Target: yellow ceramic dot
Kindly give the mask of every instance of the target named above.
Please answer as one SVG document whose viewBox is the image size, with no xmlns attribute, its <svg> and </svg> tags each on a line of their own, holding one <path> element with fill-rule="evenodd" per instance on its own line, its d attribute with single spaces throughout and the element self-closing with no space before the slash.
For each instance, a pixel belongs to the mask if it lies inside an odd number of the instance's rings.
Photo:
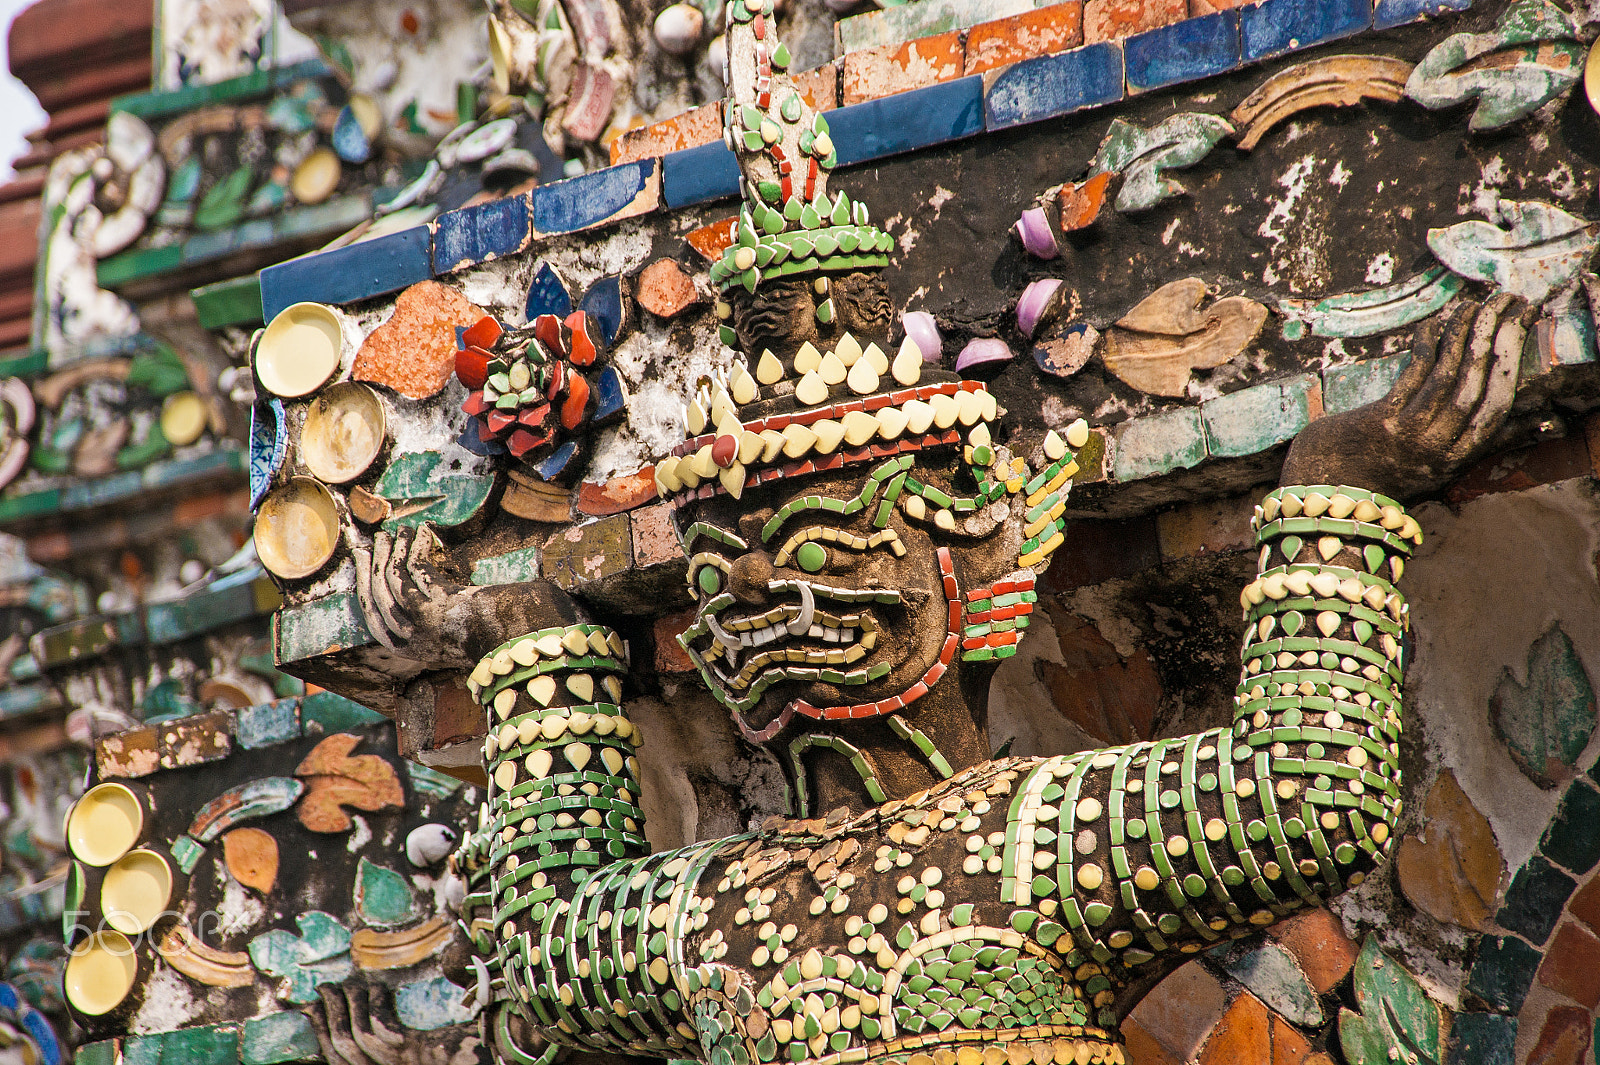
<svg viewBox="0 0 1600 1065">
<path fill-rule="evenodd" d="M 1221 818 L 1213 818 L 1206 823 L 1204 830 L 1206 838 L 1214 842 L 1219 841 L 1226 837 L 1228 829 L 1226 824 Z"/>
<path fill-rule="evenodd" d="M 1181 856 L 1188 853 L 1190 844 L 1188 839 L 1184 836 L 1178 835 L 1174 835 L 1167 840 L 1166 846 L 1169 853 L 1175 856 Z"/>
<path fill-rule="evenodd" d="M 1082 800 L 1077 804 L 1076 815 L 1079 821 L 1092 821 L 1097 819 L 1102 811 L 1102 806 L 1098 799 L 1090 797 Z"/>
<path fill-rule="evenodd" d="M 1080 886 L 1087 890 L 1095 890 L 1103 883 L 1104 875 L 1101 869 L 1095 864 L 1087 864 L 1080 867 L 1077 872 L 1077 880 Z"/>
<path fill-rule="evenodd" d="M 750 269 L 755 264 L 755 249 L 747 247 L 741 247 L 736 252 L 734 258 L 734 266 L 741 271 Z"/>
<path fill-rule="evenodd" d="M 1326 811 L 1321 816 L 1320 820 L 1324 829 L 1333 830 L 1339 826 L 1339 819 L 1338 814 L 1332 811 Z"/>
<path fill-rule="evenodd" d="M 1278 782 L 1276 789 L 1278 797 L 1285 800 L 1294 798 L 1299 787 L 1295 781 L 1286 779 Z"/>
<path fill-rule="evenodd" d="M 1153 868 L 1146 866 L 1139 869 L 1134 876 L 1135 886 L 1141 890 L 1154 890 L 1159 884 L 1159 876 Z"/>
<path fill-rule="evenodd" d="M 1251 796 L 1255 793 L 1256 787 L 1254 781 L 1249 779 L 1243 779 L 1236 782 L 1234 790 L 1239 797 L 1246 798 Z"/>
</svg>

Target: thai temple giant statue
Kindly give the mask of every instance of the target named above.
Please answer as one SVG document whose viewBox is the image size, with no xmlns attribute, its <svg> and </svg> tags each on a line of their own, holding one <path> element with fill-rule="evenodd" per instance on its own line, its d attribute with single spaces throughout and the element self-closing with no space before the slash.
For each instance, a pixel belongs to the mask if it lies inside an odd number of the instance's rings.
<svg viewBox="0 0 1600 1065">
<path fill-rule="evenodd" d="M 686 412 L 688 438 L 655 467 L 659 493 L 670 502 L 698 609 L 681 643 L 747 740 L 768 746 L 786 768 L 796 815 L 751 832 L 652 854 L 642 831 L 639 759 L 650 757 L 628 712 L 628 663 L 622 639 L 549 582 L 466 588 L 452 581 L 444 547 L 430 530 L 379 536 L 360 577 L 369 628 L 430 669 L 464 669 L 486 716 L 487 801 L 452 863 L 468 883 L 462 912 L 474 946 L 477 989 L 500 1061 L 525 1065 L 562 1047 L 739 1065 L 755 1062 L 1123 1062 L 1118 1024 L 1148 989 L 1190 956 L 1359 884 L 1388 854 L 1402 800 L 1399 760 L 1408 611 L 1399 584 L 1422 531 L 1401 505 L 1482 455 L 1506 420 L 1528 320 L 1521 300 L 1501 294 L 1418 328 L 1409 366 L 1384 400 L 1315 422 L 1291 447 L 1280 483 L 1255 512 L 1260 572 L 1242 591 L 1241 665 L 1231 727 L 1055 757 L 992 757 L 985 726 L 988 683 L 1026 630 L 1037 578 L 1063 540 L 1062 509 L 1088 435 L 1081 420 L 1035 440 L 1013 431 L 987 387 L 926 365 L 911 339 L 896 349 L 883 277 L 890 240 L 847 195 L 826 192 L 837 154 L 827 122 L 796 91 L 764 0 L 729 3 L 726 139 L 739 156 L 745 201 L 726 251 L 712 269 L 723 335 L 744 357 L 701 389 Z M 468 407 L 520 457 L 555 440 L 537 419 L 514 426 L 520 394 L 594 358 L 594 338 L 552 316 L 485 340 Z"/>
</svg>

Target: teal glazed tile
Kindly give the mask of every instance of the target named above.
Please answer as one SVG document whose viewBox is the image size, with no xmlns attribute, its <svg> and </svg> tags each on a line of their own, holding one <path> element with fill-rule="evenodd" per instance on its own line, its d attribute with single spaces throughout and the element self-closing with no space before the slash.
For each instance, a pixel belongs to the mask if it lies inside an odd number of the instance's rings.
<svg viewBox="0 0 1600 1065">
<path fill-rule="evenodd" d="M 321 1057 L 320 1047 L 309 1017 L 299 1012 L 285 1011 L 253 1019 L 245 1023 L 241 1048 L 241 1065 L 277 1065 L 287 1062 L 316 1060 Z"/>
<path fill-rule="evenodd" d="M 1467 984 L 1467 992 L 1498 1011 L 1515 1015 L 1520 1009 L 1542 958 L 1540 951 L 1514 936 L 1501 937 L 1487 936 L 1480 942 L 1478 955 Z"/>
<path fill-rule="evenodd" d="M 1257 454 L 1293 437 L 1309 424 L 1320 381 L 1316 375 L 1302 374 L 1289 379 L 1253 386 L 1204 403 L 1201 408 L 1206 432 L 1208 453 L 1215 457 L 1237 457 Z"/>
<path fill-rule="evenodd" d="M 658 190 L 659 175 L 656 159 L 647 159 L 599 170 L 569 179 L 539 186 L 529 194 L 532 200 L 533 229 L 541 236 L 573 232 L 594 226 L 616 217 L 625 217 L 644 212 L 655 205 L 648 202 Z"/>
<path fill-rule="evenodd" d="M 1495 921 L 1501 927 L 1524 936 L 1534 944 L 1545 942 L 1562 914 L 1566 901 L 1576 886 L 1574 879 L 1536 854 L 1519 870 L 1507 891 Z"/>
<path fill-rule="evenodd" d="M 1449 1044 L 1447 1050 L 1446 1065 L 1515 1065 L 1514 1046 L 1518 1029 L 1518 1018 L 1491 1013 L 1462 1012 L 1456 1014 L 1452 1022 Z"/>
<path fill-rule="evenodd" d="M 335 693 L 325 691 L 306 696 L 301 700 L 300 715 L 303 731 L 308 735 L 339 732 L 387 721 L 383 715 Z"/>
<path fill-rule="evenodd" d="M 267 268 L 261 272 L 261 299 L 266 322 L 286 307 L 298 302 L 318 302 L 338 305 L 396 291 L 432 277 L 432 233 L 428 226 L 417 227 Z"/>
<path fill-rule="evenodd" d="M 116 1065 L 118 1040 L 110 1039 L 81 1045 L 74 1051 L 74 1062 L 78 1065 Z"/>
<path fill-rule="evenodd" d="M 976 135 L 984 130 L 984 94 L 982 77 L 970 76 L 829 111 L 826 116 L 838 154 L 838 166 L 847 166 Z"/>
<path fill-rule="evenodd" d="M 518 195 L 452 211 L 440 216 L 434 224 L 432 263 L 434 274 L 443 274 L 492 259 L 515 254 L 525 249 L 529 243 L 531 214 L 528 195 Z"/>
<path fill-rule="evenodd" d="M 1350 410 L 1376 401 L 1386 396 L 1410 360 L 1410 351 L 1394 355 L 1365 360 L 1345 366 L 1329 369 L 1323 372 L 1323 400 L 1325 413 L 1332 414 Z"/>
<path fill-rule="evenodd" d="M 1115 478 L 1122 483 L 1195 466 L 1208 456 L 1206 435 L 1199 408 L 1185 407 L 1131 420 L 1123 425 L 1116 438 L 1113 468 Z"/>
<path fill-rule="evenodd" d="M 1025 124 L 1116 101 L 1123 97 L 1124 63 L 1122 48 L 1114 42 L 1101 42 L 1061 53 L 1021 61 L 993 75 L 985 90 L 985 127 L 991 130 Z"/>
<path fill-rule="evenodd" d="M 1538 852 L 1564 868 L 1581 875 L 1592 869 L 1600 860 L 1600 792 L 1581 777 L 1570 784 L 1553 820 L 1547 828 Z"/>
<path fill-rule="evenodd" d="M 1242 63 L 1238 10 L 1227 10 L 1181 21 L 1127 38 L 1124 42 L 1127 86 L 1131 94 L 1213 76 L 1233 69 Z"/>
<path fill-rule="evenodd" d="M 351 593 L 337 593 L 298 606 L 282 608 L 273 614 L 274 643 L 278 662 L 288 663 L 370 644 L 373 640 L 359 611 L 356 597 Z"/>
<path fill-rule="evenodd" d="M 152 605 L 146 609 L 145 624 L 147 639 L 154 644 L 168 643 L 255 616 L 257 611 L 254 590 L 250 584 L 240 584 L 214 591 L 204 591 L 179 600 Z"/>
<path fill-rule="evenodd" d="M 235 734 L 242 748 L 253 749 L 298 739 L 301 733 L 298 712 L 300 700 L 295 697 L 243 708 L 237 711 Z"/>
<path fill-rule="evenodd" d="M 1369 0 L 1264 0 L 1239 9 L 1243 60 L 1249 62 L 1303 49 L 1365 30 L 1372 25 L 1373 15 Z"/>
</svg>

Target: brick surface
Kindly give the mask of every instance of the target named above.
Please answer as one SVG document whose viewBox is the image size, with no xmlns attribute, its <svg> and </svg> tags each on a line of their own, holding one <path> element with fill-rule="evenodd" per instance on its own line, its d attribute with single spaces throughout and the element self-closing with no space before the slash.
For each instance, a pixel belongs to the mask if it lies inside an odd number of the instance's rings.
<svg viewBox="0 0 1600 1065">
<path fill-rule="evenodd" d="M 1089 43 L 1118 39 L 1169 24 L 1188 17 L 1188 0 L 1087 0 L 1083 12 L 1083 41 Z"/>
<path fill-rule="evenodd" d="M 671 152 L 721 140 L 723 133 L 720 101 L 697 107 L 666 120 L 626 132 L 612 141 L 610 148 L 610 161 L 612 165 L 664 155 Z"/>
<path fill-rule="evenodd" d="M 1538 974 L 1538 981 L 1592 1010 L 1600 1003 L 1600 959 L 1600 940 L 1578 922 L 1568 921 L 1559 928 Z"/>
<path fill-rule="evenodd" d="M 791 79 L 800 95 L 816 110 L 831 110 L 838 106 L 838 68 L 836 62 L 830 62 L 809 70 L 791 74 Z"/>
<path fill-rule="evenodd" d="M 637 510 L 629 515 L 632 525 L 632 540 L 634 565 L 641 569 L 657 565 L 682 563 L 683 555 L 673 528 L 670 507 L 665 502 Z"/>
<path fill-rule="evenodd" d="M 1242 6 L 1246 3 L 1253 2 L 1253 0 L 1189 0 L 1189 17 L 1197 17 L 1225 10 Z"/>
<path fill-rule="evenodd" d="M 1352 967 L 1359 953 L 1359 945 L 1346 936 L 1341 922 L 1329 910 L 1319 908 L 1298 915 L 1273 927 L 1269 933 L 1293 953 L 1313 988 L 1320 994 L 1325 994 L 1339 983 Z"/>
<path fill-rule="evenodd" d="M 678 674 L 693 672 L 696 667 L 675 638 L 692 624 L 696 611 L 689 610 L 658 618 L 653 627 L 654 665 L 657 673 Z"/>
<path fill-rule="evenodd" d="M 843 57 L 842 102 L 846 105 L 896 94 L 962 76 L 964 59 L 961 34 L 958 30 L 897 45 L 891 44 L 849 53 Z"/>
<path fill-rule="evenodd" d="M 1551 440 L 1507 454 L 1492 456 L 1466 472 L 1447 491 L 1447 497 L 1452 504 L 1459 505 L 1483 495 L 1521 490 L 1576 477 L 1594 475 L 1589 446 L 1581 434 Z"/>
<path fill-rule="evenodd" d="M 970 75 L 1002 67 L 1021 60 L 1073 48 L 1082 43 L 1082 4 L 1077 0 L 1066 2 L 973 26 L 967 31 L 964 72 Z"/>
<path fill-rule="evenodd" d="M 1168 976 L 1131 1012 L 1130 1017 L 1168 1052 L 1181 1061 L 1191 1061 L 1228 1005 L 1227 993 L 1218 978 L 1192 961 Z"/>
<path fill-rule="evenodd" d="M 1257 495 L 1251 494 L 1184 505 L 1158 515 L 1157 524 L 1162 555 L 1167 559 L 1187 558 L 1197 555 L 1249 549 L 1254 546 L 1254 536 L 1249 526 Z"/>
</svg>

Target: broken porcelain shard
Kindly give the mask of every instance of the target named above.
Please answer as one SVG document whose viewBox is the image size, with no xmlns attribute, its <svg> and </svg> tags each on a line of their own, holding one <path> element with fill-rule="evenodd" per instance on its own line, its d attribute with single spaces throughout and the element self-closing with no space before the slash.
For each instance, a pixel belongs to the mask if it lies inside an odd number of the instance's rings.
<svg viewBox="0 0 1600 1065">
<path fill-rule="evenodd" d="M 1353 106 L 1365 98 L 1395 103 L 1403 95 L 1405 82 L 1412 68 L 1412 64 L 1397 58 L 1378 55 L 1340 55 L 1326 57 L 1297 65 L 1269 77 L 1231 113 L 1230 118 L 1238 130 L 1238 148 L 1247 151 L 1253 149 L 1263 136 L 1275 126 L 1296 113 L 1318 106 Z"/>
<path fill-rule="evenodd" d="M 1017 326 L 1025 336 L 1031 338 L 1041 324 L 1046 324 L 1058 313 L 1063 302 L 1063 281 L 1054 278 L 1037 280 L 1029 284 L 1020 297 L 1017 309 Z"/>
<path fill-rule="evenodd" d="M 902 324 L 907 336 L 911 338 L 921 353 L 925 362 L 934 363 L 938 362 L 942 355 L 942 339 L 932 314 L 926 311 L 912 311 L 903 315 Z"/>
<path fill-rule="evenodd" d="M 1059 256 L 1059 249 L 1051 222 L 1044 208 L 1036 206 L 1023 211 L 1018 221 L 1013 227 L 1013 231 L 1021 240 L 1026 251 L 1037 259 L 1050 260 Z"/>
<path fill-rule="evenodd" d="M 1192 369 L 1213 369 L 1240 354 L 1255 340 L 1265 322 L 1267 308 L 1242 296 L 1216 300 L 1203 311 L 1199 309 L 1207 288 L 1199 278 L 1187 278 L 1164 285 L 1133 308 L 1105 333 L 1105 367 L 1129 385 L 1146 393 L 1179 397 L 1186 392 Z"/>
<path fill-rule="evenodd" d="M 977 366 L 993 363 L 1010 361 L 1015 355 L 1005 342 L 997 338 L 974 338 L 963 349 L 957 358 L 955 368 L 958 373 Z"/>
</svg>

